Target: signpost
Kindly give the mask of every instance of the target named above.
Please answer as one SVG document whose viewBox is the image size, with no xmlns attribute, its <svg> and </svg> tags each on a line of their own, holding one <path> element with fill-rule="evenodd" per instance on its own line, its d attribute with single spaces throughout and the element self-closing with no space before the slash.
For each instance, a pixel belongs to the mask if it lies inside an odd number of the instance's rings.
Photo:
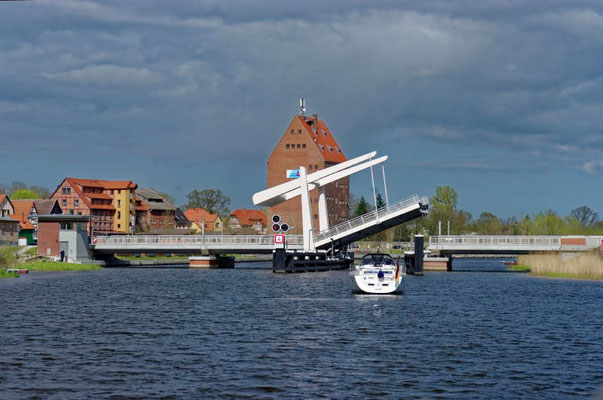
<svg viewBox="0 0 603 400">
<path fill-rule="evenodd" d="M 274 236 L 274 240 L 275 248 L 284 248 L 285 242 L 285 235 L 281 234 L 275 234 Z"/>
</svg>

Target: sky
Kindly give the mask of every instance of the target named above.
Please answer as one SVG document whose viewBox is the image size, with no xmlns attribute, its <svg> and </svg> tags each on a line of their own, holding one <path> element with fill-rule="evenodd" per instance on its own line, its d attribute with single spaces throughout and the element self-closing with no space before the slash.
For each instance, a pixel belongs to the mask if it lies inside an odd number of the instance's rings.
<svg viewBox="0 0 603 400">
<path fill-rule="evenodd" d="M 267 1 L 36 0 L 0 2 L 0 184 L 21 181 L 54 189 L 66 177 L 135 181 L 141 187 L 151 187 L 174 196 L 178 205 L 186 202 L 186 194 L 195 189 L 220 188 L 231 200 L 231 209 L 253 207 L 251 196 L 266 187 L 266 161 L 294 115 L 299 112 L 299 97 L 306 98 L 307 115 L 316 114 L 327 123 L 348 159 L 373 151 L 390 156 L 385 165 L 389 202 L 415 194 L 432 196 L 437 186 L 450 185 L 458 192 L 458 207 L 477 217 L 485 210 L 504 218 L 553 209 L 563 216 L 583 204 L 603 215 L 603 2 L 575 0 L 375 1 Z M 353 176 L 350 192 L 372 198 L 370 172 Z M 385 190 L 382 181 L 377 180 L 378 191 Z"/>
</svg>

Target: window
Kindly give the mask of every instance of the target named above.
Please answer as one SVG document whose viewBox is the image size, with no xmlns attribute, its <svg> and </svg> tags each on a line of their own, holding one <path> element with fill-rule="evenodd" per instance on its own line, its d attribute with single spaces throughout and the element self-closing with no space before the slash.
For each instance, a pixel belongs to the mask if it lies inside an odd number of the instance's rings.
<svg viewBox="0 0 603 400">
<path fill-rule="evenodd" d="M 79 210 L 77 214 L 79 215 L 82 215 L 82 212 L 80 211 Z"/>
<path fill-rule="evenodd" d="M 301 134 L 302 132 L 302 130 L 300 129 L 298 129 L 298 134 Z"/>
<path fill-rule="evenodd" d="M 327 137 L 327 134 L 325 130 L 323 129 L 321 129 L 321 131 L 324 137 Z"/>
<path fill-rule="evenodd" d="M 317 170 L 318 169 L 318 165 L 314 165 L 314 169 Z"/>
<path fill-rule="evenodd" d="M 75 199 L 74 202 L 74 204 L 76 207 L 79 206 L 79 199 Z"/>
<path fill-rule="evenodd" d="M 309 170 L 312 170 L 313 168 L 313 166 L 311 165 L 309 165 Z"/>
<path fill-rule="evenodd" d="M 118 207 L 121 207 L 121 201 L 122 200 L 118 199 L 117 204 Z"/>
<path fill-rule="evenodd" d="M 297 148 L 300 148 L 302 146 L 299 144 L 297 144 Z"/>
<path fill-rule="evenodd" d="M 66 199 L 62 199 L 62 206 L 66 206 L 67 204 L 67 200 Z"/>
<path fill-rule="evenodd" d="M 302 144 L 302 147 L 305 148 L 306 148 L 306 144 Z"/>
<path fill-rule="evenodd" d="M 286 144 L 286 148 L 289 149 L 290 147 L 290 145 L 288 144 Z"/>
<path fill-rule="evenodd" d="M 117 216 L 118 219 L 122 218 L 121 217 L 121 213 L 122 212 L 118 211 Z"/>
<path fill-rule="evenodd" d="M 118 190 L 118 194 L 121 194 L 121 190 Z"/>
<path fill-rule="evenodd" d="M 118 229 L 121 228 L 121 224 L 118 224 L 117 227 Z"/>
<path fill-rule="evenodd" d="M 294 128 L 293 130 L 292 128 L 290 131 L 291 134 L 294 134 L 295 132 Z"/>
<path fill-rule="evenodd" d="M 70 209 L 68 213 L 72 215 L 74 214 L 74 210 L 72 209 Z"/>
<path fill-rule="evenodd" d="M 71 188 L 67 187 L 63 187 L 65 188 L 62 188 L 62 193 L 65 194 L 70 194 L 71 192 Z"/>
<path fill-rule="evenodd" d="M 331 152 L 333 152 L 333 148 L 331 146 L 327 145 L 328 150 Z"/>
</svg>

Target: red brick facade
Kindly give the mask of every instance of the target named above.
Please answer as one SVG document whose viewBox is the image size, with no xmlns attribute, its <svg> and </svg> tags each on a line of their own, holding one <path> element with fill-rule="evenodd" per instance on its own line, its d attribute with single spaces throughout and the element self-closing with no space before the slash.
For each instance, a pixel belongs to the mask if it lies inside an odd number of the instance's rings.
<svg viewBox="0 0 603 400">
<path fill-rule="evenodd" d="M 59 222 L 42 222 L 42 221 L 38 223 L 38 241 L 37 248 L 39 256 L 52 256 L 59 257 Z"/>
<path fill-rule="evenodd" d="M 293 119 L 268 160 L 268 168 L 267 187 L 272 187 L 290 180 L 286 178 L 286 169 L 299 169 L 300 166 L 304 166 L 309 174 L 347 160 L 345 156 L 324 122 L 315 116 L 311 118 L 296 115 Z M 349 178 L 346 177 L 330 184 L 325 187 L 329 222 L 330 226 L 346 221 L 349 217 Z M 302 229 L 301 208 L 300 198 L 298 197 L 268 208 L 267 216 L 269 223 L 273 214 L 279 214 L 284 222 L 288 223 L 291 228 L 291 233 L 300 234 Z M 318 232 L 319 228 L 318 211 L 318 190 L 311 190 L 310 195 L 314 230 Z"/>
</svg>

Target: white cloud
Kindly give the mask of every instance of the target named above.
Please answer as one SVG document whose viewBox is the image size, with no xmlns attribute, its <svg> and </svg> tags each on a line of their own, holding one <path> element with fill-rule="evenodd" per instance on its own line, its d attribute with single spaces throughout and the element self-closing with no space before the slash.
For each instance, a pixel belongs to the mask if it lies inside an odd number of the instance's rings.
<svg viewBox="0 0 603 400">
<path fill-rule="evenodd" d="M 586 172 L 592 174 L 603 173 L 603 159 L 599 160 L 595 160 L 587 162 L 583 164 L 581 169 Z"/>
<path fill-rule="evenodd" d="M 145 68 L 132 68 L 115 65 L 94 65 L 78 69 L 65 72 L 49 73 L 42 73 L 41 76 L 50 79 L 67 82 L 97 86 L 120 86 L 143 85 L 150 85 L 159 83 L 161 79 L 160 75 Z"/>
</svg>

